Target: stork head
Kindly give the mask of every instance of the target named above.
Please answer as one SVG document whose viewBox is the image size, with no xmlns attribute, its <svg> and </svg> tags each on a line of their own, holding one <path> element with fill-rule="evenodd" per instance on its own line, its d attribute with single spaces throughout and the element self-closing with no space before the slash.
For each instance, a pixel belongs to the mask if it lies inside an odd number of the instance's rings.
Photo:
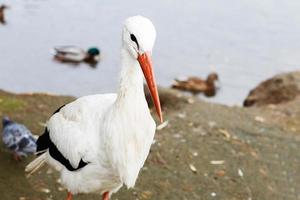
<svg viewBox="0 0 300 200">
<path fill-rule="evenodd" d="M 155 41 L 156 35 L 156 31 L 154 26 L 150 20 L 144 17 L 140 16 L 134 16 L 126 19 L 125 23 L 124 23 L 122 39 L 123 39 L 123 48 L 127 50 L 130 56 L 135 60 L 137 60 L 143 72 L 145 78 L 156 109 L 156 111 L 161 122 L 163 122 L 160 102 L 156 84 L 153 69 L 151 56 L 152 54 L 152 49 Z"/>
</svg>

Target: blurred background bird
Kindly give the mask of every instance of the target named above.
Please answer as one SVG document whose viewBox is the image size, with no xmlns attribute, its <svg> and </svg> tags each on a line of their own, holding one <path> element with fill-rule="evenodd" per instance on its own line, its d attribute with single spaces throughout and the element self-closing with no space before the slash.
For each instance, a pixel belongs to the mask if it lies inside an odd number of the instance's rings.
<svg viewBox="0 0 300 200">
<path fill-rule="evenodd" d="M 175 79 L 175 81 L 172 85 L 172 88 L 178 89 L 180 90 L 192 92 L 194 94 L 202 93 L 206 96 L 208 97 L 215 96 L 218 88 L 215 83 L 219 79 L 217 73 L 210 73 L 207 77 L 206 81 L 202 79 L 197 77 L 190 77 L 182 79 Z"/>
<path fill-rule="evenodd" d="M 92 65 L 97 64 L 100 58 L 100 51 L 99 49 L 95 47 L 91 47 L 86 51 L 80 48 L 81 47 L 71 46 L 59 46 L 61 47 L 56 47 L 54 48 L 55 54 L 54 56 L 56 60 L 60 61 L 61 62 L 67 62 L 77 64 L 83 62 L 87 63 Z"/>
<path fill-rule="evenodd" d="M 4 5 L 0 5 L 0 23 L 5 24 L 6 23 L 5 19 L 5 15 L 4 12 L 7 8 L 8 10 L 8 6 L 7 6 L 3 4 Z"/>
<path fill-rule="evenodd" d="M 26 157 L 27 155 L 32 154 L 36 152 L 36 140 L 30 131 L 22 124 L 17 123 L 11 120 L 7 117 L 4 117 L 2 121 L 3 126 L 3 130 L 2 139 L 7 148 L 13 151 L 13 157 L 16 161 L 20 161 L 22 156 Z"/>
</svg>

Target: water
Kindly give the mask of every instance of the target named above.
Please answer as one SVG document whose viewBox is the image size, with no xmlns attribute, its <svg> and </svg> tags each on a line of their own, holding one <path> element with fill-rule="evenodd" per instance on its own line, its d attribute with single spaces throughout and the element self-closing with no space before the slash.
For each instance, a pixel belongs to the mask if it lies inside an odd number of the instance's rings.
<svg viewBox="0 0 300 200">
<path fill-rule="evenodd" d="M 217 70 L 221 79 L 221 89 L 219 93 L 212 101 L 228 104 L 241 104 L 251 88 L 255 87 L 259 82 L 277 73 L 299 69 L 300 57 L 300 1 L 262 0 L 243 1 L 231 0 L 224 1 L 220 0 L 191 0 L 187 1 L 177 0 L 144 1 L 98 0 L 81 1 L 77 0 L 7 0 L 6 4 L 10 5 L 11 9 L 7 11 L 7 26 L 0 26 L 0 88 L 16 92 L 46 92 L 79 96 L 90 94 L 115 91 L 118 83 L 120 35 L 122 23 L 126 17 L 137 14 L 141 14 L 150 18 L 156 26 L 158 34 L 153 57 L 158 85 L 169 87 L 175 77 L 193 75 L 204 77 L 212 70 Z M 53 61 L 50 50 L 53 46 L 71 44 L 84 47 L 99 46 L 103 54 L 101 62 L 96 69 L 91 68 L 86 65 L 72 66 L 60 64 Z"/>
</svg>

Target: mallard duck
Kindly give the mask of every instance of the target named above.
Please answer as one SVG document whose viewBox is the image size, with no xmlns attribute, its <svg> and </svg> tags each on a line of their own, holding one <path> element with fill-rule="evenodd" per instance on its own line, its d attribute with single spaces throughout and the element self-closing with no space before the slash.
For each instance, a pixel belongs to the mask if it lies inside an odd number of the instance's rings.
<svg viewBox="0 0 300 200">
<path fill-rule="evenodd" d="M 55 59 L 60 61 L 63 62 L 77 63 L 84 62 L 91 64 L 94 64 L 98 62 L 100 57 L 100 51 L 98 48 L 94 47 L 89 48 L 87 51 L 75 46 L 62 46 L 60 47 L 56 47 L 54 48 L 55 54 Z"/>
<path fill-rule="evenodd" d="M 37 145 L 36 144 L 36 140 L 30 131 L 22 124 L 21 124 L 14 122 L 7 117 L 4 117 L 2 121 L 3 126 L 3 130 L 2 139 L 7 148 L 13 151 L 13 156 L 16 161 L 20 161 L 22 156 L 27 156 L 27 155 L 35 153 Z"/>
<path fill-rule="evenodd" d="M 8 6 L 7 6 L 3 4 L 3 5 L 0 6 L 0 23 L 5 24 L 6 23 L 5 18 L 4 12 L 7 8 L 8 10 Z"/>
<path fill-rule="evenodd" d="M 215 95 L 217 87 L 216 88 L 215 81 L 219 80 L 218 79 L 218 75 L 216 73 L 213 73 L 209 74 L 206 80 L 196 77 L 187 77 L 189 78 L 178 80 L 180 79 L 175 79 L 175 81 L 172 85 L 172 89 L 173 88 L 185 91 L 189 91 L 193 93 L 193 94 L 204 93 L 204 95 L 210 97 Z"/>
</svg>

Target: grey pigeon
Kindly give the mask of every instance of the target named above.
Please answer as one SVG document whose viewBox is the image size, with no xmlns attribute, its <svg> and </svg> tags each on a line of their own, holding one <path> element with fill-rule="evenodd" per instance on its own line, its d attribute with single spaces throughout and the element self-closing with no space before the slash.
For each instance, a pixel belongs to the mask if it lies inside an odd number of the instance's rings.
<svg viewBox="0 0 300 200">
<path fill-rule="evenodd" d="M 7 117 L 4 117 L 2 121 L 3 125 L 3 132 L 2 139 L 5 145 L 12 151 L 13 151 L 14 159 L 18 161 L 19 160 L 21 160 L 21 156 L 25 156 L 25 158 L 28 154 L 32 154 L 36 152 L 36 140 L 33 136 L 32 134 L 24 125 L 14 122 Z"/>
</svg>

